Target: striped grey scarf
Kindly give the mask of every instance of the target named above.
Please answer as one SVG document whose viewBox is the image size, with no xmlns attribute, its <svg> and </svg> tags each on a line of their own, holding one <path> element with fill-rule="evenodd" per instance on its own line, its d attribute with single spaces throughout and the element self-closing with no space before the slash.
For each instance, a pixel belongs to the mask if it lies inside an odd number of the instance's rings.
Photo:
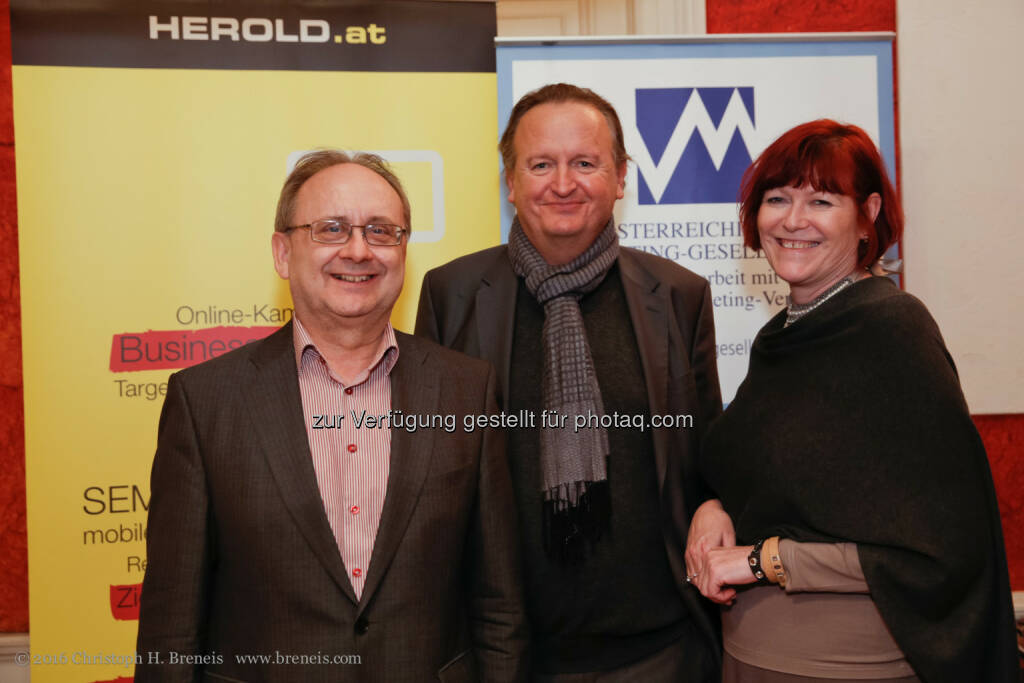
<svg viewBox="0 0 1024 683">
<path fill-rule="evenodd" d="M 608 496 L 606 460 L 610 452 L 606 430 L 599 426 L 582 428 L 577 433 L 572 426 L 576 416 L 604 415 L 603 404 L 579 303 L 580 298 L 598 287 L 618 257 L 619 247 L 613 219 L 608 223 L 592 245 L 570 263 L 557 266 L 549 265 L 525 235 L 516 217 L 509 238 L 509 254 L 514 273 L 524 278 L 527 289 L 544 308 L 542 397 L 544 409 L 568 416 L 565 428 L 540 428 L 540 458 L 544 504 L 543 514 L 545 547 L 550 555 L 568 563 L 582 560 L 585 540 L 596 541 L 607 527 L 610 511 Z"/>
</svg>

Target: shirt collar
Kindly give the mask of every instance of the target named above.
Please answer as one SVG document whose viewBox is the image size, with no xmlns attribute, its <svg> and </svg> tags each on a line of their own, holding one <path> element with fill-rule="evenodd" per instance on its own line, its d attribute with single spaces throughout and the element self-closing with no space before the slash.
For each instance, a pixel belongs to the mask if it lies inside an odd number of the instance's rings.
<svg viewBox="0 0 1024 683">
<path fill-rule="evenodd" d="M 377 350 L 371 363 L 361 375 L 357 383 L 364 381 L 373 369 L 383 362 L 386 375 L 389 375 L 397 361 L 399 353 L 396 335 L 393 327 L 389 320 L 386 325 Z M 303 370 L 303 360 L 306 356 L 306 351 L 310 350 L 317 358 L 326 363 L 321 353 L 312 339 L 308 331 L 297 317 L 293 317 L 293 341 L 297 370 L 301 377 Z"/>
</svg>

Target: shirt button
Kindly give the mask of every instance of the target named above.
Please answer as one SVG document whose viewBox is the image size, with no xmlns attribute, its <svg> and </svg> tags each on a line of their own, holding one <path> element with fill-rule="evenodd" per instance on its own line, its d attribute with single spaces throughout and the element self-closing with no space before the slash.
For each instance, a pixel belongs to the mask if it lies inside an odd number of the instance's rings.
<svg viewBox="0 0 1024 683">
<path fill-rule="evenodd" d="M 357 446 L 354 444 L 349 444 L 347 447 L 348 452 L 351 453 L 355 453 L 357 450 Z"/>
<path fill-rule="evenodd" d="M 352 387 L 348 387 L 344 389 L 345 394 L 349 395 L 353 394 L 353 389 Z"/>
<path fill-rule="evenodd" d="M 360 512 L 360 508 L 356 505 L 354 505 L 350 507 L 350 512 L 352 515 L 356 515 Z"/>
<path fill-rule="evenodd" d="M 354 568 L 352 571 L 352 575 L 357 578 L 361 577 L 362 576 L 362 572 L 361 568 Z"/>
</svg>

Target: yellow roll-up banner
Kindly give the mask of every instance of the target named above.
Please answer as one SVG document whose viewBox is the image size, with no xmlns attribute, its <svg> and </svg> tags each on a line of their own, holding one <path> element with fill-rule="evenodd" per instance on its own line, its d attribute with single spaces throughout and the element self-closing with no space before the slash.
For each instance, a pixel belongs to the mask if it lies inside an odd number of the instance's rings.
<svg viewBox="0 0 1024 683">
<path fill-rule="evenodd" d="M 441 2 L 211 2 L 220 16 L 167 15 L 168 3 L 126 1 L 63 3 L 56 9 L 16 0 L 11 3 L 24 361 L 32 681 L 130 681 L 134 664 L 139 593 L 146 564 L 145 528 L 158 415 L 170 373 L 266 335 L 292 317 L 288 289 L 273 271 L 270 244 L 277 194 L 295 154 L 321 147 L 375 151 L 390 160 L 410 192 L 413 234 L 404 293 L 394 312 L 395 327 L 412 331 L 419 283 L 427 269 L 499 241 L 493 3 Z"/>
</svg>

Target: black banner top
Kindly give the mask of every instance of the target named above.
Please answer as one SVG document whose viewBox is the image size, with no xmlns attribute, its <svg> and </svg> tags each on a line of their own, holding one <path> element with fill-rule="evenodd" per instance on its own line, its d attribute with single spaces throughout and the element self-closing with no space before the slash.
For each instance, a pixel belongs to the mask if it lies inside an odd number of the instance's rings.
<svg viewBox="0 0 1024 683">
<path fill-rule="evenodd" d="M 14 65 L 275 70 L 458 72 L 495 72 L 496 21 L 494 2 L 451 2 L 424 0 L 193 0 L 11 0 L 12 57 Z"/>
</svg>

